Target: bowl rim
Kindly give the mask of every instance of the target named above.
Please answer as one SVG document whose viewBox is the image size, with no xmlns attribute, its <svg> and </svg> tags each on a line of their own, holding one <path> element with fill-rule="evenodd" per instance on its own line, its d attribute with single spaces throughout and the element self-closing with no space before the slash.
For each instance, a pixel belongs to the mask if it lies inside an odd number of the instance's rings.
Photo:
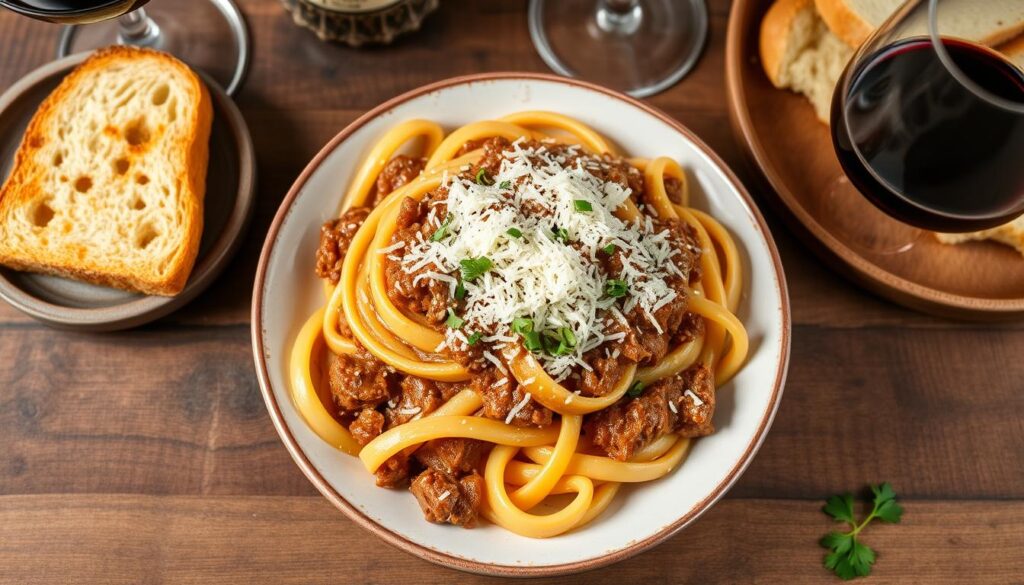
<svg viewBox="0 0 1024 585">
<path fill-rule="evenodd" d="M 744 472 L 763 442 L 777 412 L 788 370 L 791 341 L 791 322 L 788 290 L 779 254 L 766 222 L 749 194 L 735 175 L 711 149 L 686 127 L 659 109 L 616 91 L 581 80 L 534 72 L 492 72 L 453 77 L 424 85 L 387 100 L 357 118 L 331 139 L 314 157 L 294 182 L 275 215 L 262 248 L 255 278 L 251 318 L 253 351 L 260 388 L 273 423 L 288 451 L 303 473 L 324 497 L 356 523 L 398 549 L 439 565 L 478 574 L 508 577 L 534 577 L 564 575 L 603 567 L 636 555 L 666 540 L 696 520 L 724 495 Z M 571 86 L 607 95 L 654 116 L 687 139 L 716 165 L 750 210 L 755 226 L 765 239 L 776 277 L 774 284 L 781 300 L 779 311 L 782 324 L 780 352 L 768 405 L 761 417 L 756 433 L 728 474 L 708 495 L 686 513 L 657 532 L 604 556 L 554 565 L 503 565 L 471 560 L 429 548 L 406 538 L 374 521 L 338 493 L 311 463 L 286 424 L 270 383 L 263 338 L 263 286 L 271 254 L 283 222 L 308 179 L 335 148 L 372 119 L 414 98 L 451 87 L 495 80 L 515 80 L 549 82 Z"/>
<path fill-rule="evenodd" d="M 205 197 L 233 197 L 231 210 L 218 233 L 206 233 L 209 228 L 204 222 L 202 235 L 211 237 L 212 241 L 208 248 L 197 255 L 185 286 L 176 296 L 164 296 L 139 294 L 114 304 L 98 307 L 79 307 L 57 303 L 35 295 L 7 275 L 18 271 L 0 266 L 0 298 L 24 314 L 57 329 L 91 332 L 109 332 L 139 327 L 177 311 L 194 300 L 215 282 L 228 266 L 242 244 L 255 209 L 257 174 L 255 148 L 247 124 L 237 105 L 209 75 L 199 70 L 190 68 L 204 83 L 210 95 L 214 118 L 224 125 L 227 134 L 235 144 L 234 155 L 238 163 L 237 189 L 229 194 L 207 192 Z M 0 116 L 4 116 L 9 108 L 39 85 L 57 77 L 62 79 L 97 51 L 91 50 L 70 55 L 45 64 L 31 71 L 0 94 Z"/>
<path fill-rule="evenodd" d="M 749 65 L 749 57 L 756 48 L 756 21 L 766 3 L 758 0 L 735 0 L 729 14 L 725 47 L 725 82 L 727 105 L 732 132 L 747 160 L 768 183 L 767 199 L 799 237 L 828 264 L 874 293 L 913 309 L 940 316 L 976 320 L 1004 320 L 1024 317 L 1024 298 L 984 298 L 945 291 L 904 278 L 877 265 L 835 237 L 808 212 L 767 156 L 767 149 L 747 109 L 748 96 L 744 71 Z"/>
</svg>

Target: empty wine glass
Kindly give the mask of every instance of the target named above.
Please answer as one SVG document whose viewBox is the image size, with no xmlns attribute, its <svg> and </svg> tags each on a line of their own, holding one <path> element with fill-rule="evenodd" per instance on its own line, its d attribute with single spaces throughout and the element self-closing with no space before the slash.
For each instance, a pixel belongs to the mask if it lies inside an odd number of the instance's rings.
<svg viewBox="0 0 1024 585">
<path fill-rule="evenodd" d="M 706 40 L 708 25 L 707 9 L 703 0 L 531 0 L 529 11 L 529 28 L 536 49 L 550 68 L 562 75 L 581 78 L 623 91 L 635 97 L 646 97 L 667 89 L 689 72 L 698 60 Z"/>
</svg>

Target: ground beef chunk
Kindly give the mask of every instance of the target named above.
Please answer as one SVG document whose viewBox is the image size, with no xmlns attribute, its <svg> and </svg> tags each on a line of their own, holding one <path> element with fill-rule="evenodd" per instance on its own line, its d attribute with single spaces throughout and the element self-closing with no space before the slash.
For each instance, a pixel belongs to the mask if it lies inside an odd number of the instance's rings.
<svg viewBox="0 0 1024 585">
<path fill-rule="evenodd" d="M 592 370 L 583 370 L 577 388 L 584 396 L 603 396 L 608 394 L 620 381 L 627 363 L 627 356 L 621 355 L 614 358 L 606 355 L 604 348 L 600 347 L 584 354 L 583 360 L 591 366 Z"/>
<path fill-rule="evenodd" d="M 427 160 L 423 158 L 414 158 L 403 155 L 397 155 L 386 164 L 377 178 L 375 205 L 384 199 L 387 195 L 415 179 L 422 171 Z"/>
<path fill-rule="evenodd" d="M 341 355 L 332 357 L 329 370 L 329 384 L 335 402 L 344 414 L 358 412 L 366 408 L 372 408 L 389 399 L 392 389 L 392 378 L 396 377 L 385 364 L 364 351 L 352 355 Z"/>
<path fill-rule="evenodd" d="M 677 296 L 654 312 L 654 317 L 661 328 L 660 334 L 654 327 L 643 310 L 637 307 L 626 316 L 634 326 L 628 330 L 622 345 L 622 354 L 641 365 L 652 365 L 662 359 L 668 352 L 671 339 L 682 323 L 687 309 L 686 295 L 681 288 L 677 288 Z"/>
<path fill-rule="evenodd" d="M 696 245 L 696 234 L 692 228 L 680 220 L 655 221 L 654 232 L 668 231 L 670 240 L 678 251 L 671 259 L 684 277 L 672 276 L 665 281 L 677 293 L 674 298 L 653 313 L 658 327 L 651 323 L 647 314 L 638 305 L 626 316 L 631 328 L 616 323 L 610 331 L 625 333 L 625 338 L 619 347 L 622 355 L 642 366 L 654 364 L 663 358 L 673 344 L 673 340 L 682 326 L 687 308 L 687 286 L 699 277 L 699 249 Z M 611 254 L 603 256 L 601 262 L 607 274 L 617 278 L 622 272 L 624 250 L 617 250 Z"/>
<path fill-rule="evenodd" d="M 471 168 L 470 173 L 473 177 L 476 177 L 480 169 L 484 169 L 489 177 L 493 177 L 499 172 L 503 158 L 503 152 L 509 149 L 511 145 L 510 141 L 502 137 L 493 137 L 483 141 L 481 145 L 483 149 L 483 153 L 476 166 Z M 532 146 L 539 146 L 539 143 L 528 143 L 523 145 L 524 149 Z"/>
<path fill-rule="evenodd" d="M 476 472 L 458 479 L 447 473 L 428 468 L 414 480 L 410 488 L 417 499 L 426 519 L 433 523 L 449 523 L 467 528 L 476 526 L 481 505 L 484 499 L 485 489 L 484 479 Z"/>
<path fill-rule="evenodd" d="M 704 318 L 695 313 L 687 312 L 683 318 L 683 322 L 673 335 L 672 340 L 672 346 L 675 347 L 688 343 L 703 335 L 705 331 L 705 323 Z"/>
<path fill-rule="evenodd" d="M 403 424 L 417 417 L 425 416 L 435 410 L 461 390 L 464 386 L 460 384 L 439 382 L 409 375 L 403 377 L 399 385 L 398 394 L 394 400 L 388 403 L 384 414 L 386 422 L 386 428 L 391 428 L 397 425 Z"/>
<path fill-rule="evenodd" d="M 394 488 L 403 487 L 408 484 L 409 478 L 412 474 L 409 456 L 402 451 L 388 459 L 379 467 L 375 473 L 377 487 Z"/>
<path fill-rule="evenodd" d="M 471 372 L 475 373 L 492 368 L 494 366 L 483 357 L 483 352 L 487 350 L 484 343 L 477 343 L 471 346 L 462 344 L 452 347 L 446 347 L 442 353 L 451 360 L 457 362 Z"/>
<path fill-rule="evenodd" d="M 491 138 L 478 138 L 467 141 L 463 144 L 456 153 L 455 157 L 457 158 L 483 147 L 483 145 Z"/>
<path fill-rule="evenodd" d="M 454 302 L 451 298 L 449 287 L 446 283 L 429 278 L 416 279 L 420 272 L 434 270 L 433 266 L 424 267 L 422 271 L 410 273 L 403 268 L 401 261 L 386 258 L 384 267 L 389 299 L 398 307 L 412 313 L 424 315 L 427 321 L 437 329 L 441 330 L 446 319 L 448 309 L 454 306 Z M 397 228 L 393 241 L 416 242 L 416 236 L 424 230 L 423 222 L 425 221 L 429 204 L 407 197 L 401 203 L 396 224 Z M 401 258 L 404 254 L 404 250 L 399 250 L 392 254 Z"/>
<path fill-rule="evenodd" d="M 635 399 L 627 397 L 607 409 L 588 415 L 585 428 L 594 445 L 606 452 L 609 457 L 621 461 L 631 458 L 635 452 L 662 435 L 675 431 L 687 437 L 695 437 L 710 434 L 713 430 L 711 419 L 714 407 L 713 375 L 705 365 L 697 365 L 679 375 L 656 382 Z M 670 403 L 675 405 L 674 411 Z"/>
<path fill-rule="evenodd" d="M 669 234 L 669 239 L 679 252 L 672 257 L 672 261 L 676 266 L 680 274 L 688 276 L 687 282 L 692 283 L 699 281 L 702 275 L 700 267 L 700 260 L 702 252 L 700 248 L 700 243 L 696 231 L 692 226 L 681 220 L 662 220 L 655 222 L 655 231 L 667 230 Z"/>
<path fill-rule="evenodd" d="M 320 243 L 316 253 L 316 275 L 329 281 L 334 285 L 339 281 L 343 261 L 353 238 L 371 210 L 365 207 L 358 207 L 347 210 L 340 218 L 326 222 L 321 228 Z"/>
<path fill-rule="evenodd" d="M 358 416 L 349 426 L 349 430 L 353 437 L 359 445 L 364 446 L 378 436 L 383 430 L 385 419 L 381 413 L 373 409 L 367 408 L 362 410 Z"/>
<path fill-rule="evenodd" d="M 605 181 L 611 181 L 630 189 L 632 193 L 639 197 L 644 191 L 644 176 L 638 169 L 625 160 L 611 154 L 603 154 L 602 159 L 602 165 L 598 168 L 587 167 L 591 174 Z"/>
<path fill-rule="evenodd" d="M 678 406 L 681 416 L 681 424 L 676 427 L 676 432 L 685 437 L 697 437 L 709 435 L 714 431 L 712 420 L 715 404 L 715 397 L 714 374 L 708 367 L 702 365 L 692 367 L 683 373 L 683 379 L 684 395 Z"/>
<path fill-rule="evenodd" d="M 456 477 L 482 469 L 482 462 L 484 454 L 490 449 L 488 444 L 478 440 L 455 438 L 444 438 L 430 441 L 426 443 L 415 452 L 415 459 L 428 468 L 443 472 Z"/>
<path fill-rule="evenodd" d="M 504 421 L 508 415 L 525 397 L 525 391 L 515 383 L 513 378 L 507 376 L 507 383 L 494 386 L 497 379 L 493 370 L 488 370 L 485 374 L 475 377 L 472 382 L 472 387 L 482 398 L 484 405 L 482 413 L 486 417 Z M 552 423 L 553 412 L 532 399 L 511 419 L 510 424 L 517 426 L 527 426 L 546 427 Z"/>
<path fill-rule="evenodd" d="M 684 202 L 683 197 L 683 182 L 680 180 L 666 175 L 663 180 L 666 194 L 671 202 L 678 205 L 683 205 Z"/>
</svg>

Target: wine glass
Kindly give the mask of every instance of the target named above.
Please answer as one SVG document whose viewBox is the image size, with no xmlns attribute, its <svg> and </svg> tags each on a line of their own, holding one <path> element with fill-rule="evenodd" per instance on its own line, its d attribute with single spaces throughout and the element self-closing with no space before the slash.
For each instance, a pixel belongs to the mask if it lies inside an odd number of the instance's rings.
<svg viewBox="0 0 1024 585">
<path fill-rule="evenodd" d="M 232 0 L 163 0 L 147 6 L 148 0 L 0 0 L 0 6 L 30 17 L 66 25 L 62 30 L 57 51 L 58 57 L 117 44 L 124 44 L 158 49 L 172 54 L 194 67 L 207 73 L 223 87 L 229 95 L 234 95 L 242 84 L 249 65 L 250 41 L 243 15 Z"/>
<path fill-rule="evenodd" d="M 529 8 L 529 27 L 534 46 L 550 68 L 561 75 L 586 79 L 626 92 L 635 97 L 646 97 L 667 89 L 689 72 L 700 56 L 707 36 L 708 18 L 704 0 L 531 0 Z"/>
<path fill-rule="evenodd" d="M 980 24 L 988 17 L 980 5 L 962 0 L 908 0 L 859 48 L 840 79 L 833 96 L 831 127 L 833 143 L 846 177 L 840 177 L 827 198 L 825 216 L 848 241 L 869 252 L 897 253 L 909 250 L 925 231 L 966 232 L 990 228 L 1007 222 L 1024 213 L 1024 73 L 998 52 L 978 42 Z M 1024 0 L 1020 0 L 1018 13 L 998 14 L 990 19 L 1003 30 L 1012 31 L 1024 18 Z M 1013 2 L 1001 4 L 1006 11 L 1013 12 Z M 990 43 L 1003 42 L 998 36 Z"/>
</svg>

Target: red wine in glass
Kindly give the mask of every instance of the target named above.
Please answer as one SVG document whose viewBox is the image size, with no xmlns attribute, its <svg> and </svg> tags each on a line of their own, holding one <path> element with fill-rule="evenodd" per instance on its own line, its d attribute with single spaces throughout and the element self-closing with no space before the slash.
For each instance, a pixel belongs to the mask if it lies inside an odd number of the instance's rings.
<svg viewBox="0 0 1024 585">
<path fill-rule="evenodd" d="M 849 65 L 845 95 L 840 84 L 834 97 L 831 120 L 833 142 L 845 173 L 863 195 L 886 214 L 916 227 L 945 232 L 960 232 L 987 229 L 1007 222 L 1024 212 L 1024 74 L 996 52 L 976 44 L 943 37 L 942 43 L 959 72 L 984 91 L 969 87 L 942 62 L 929 37 L 913 37 L 886 46 Z M 1008 103 L 999 104 L 994 95 Z"/>
<path fill-rule="evenodd" d="M 145 4 L 149 0 L 0 0 L 0 5 L 27 16 L 60 24 L 87 24 L 120 16 Z"/>
</svg>

